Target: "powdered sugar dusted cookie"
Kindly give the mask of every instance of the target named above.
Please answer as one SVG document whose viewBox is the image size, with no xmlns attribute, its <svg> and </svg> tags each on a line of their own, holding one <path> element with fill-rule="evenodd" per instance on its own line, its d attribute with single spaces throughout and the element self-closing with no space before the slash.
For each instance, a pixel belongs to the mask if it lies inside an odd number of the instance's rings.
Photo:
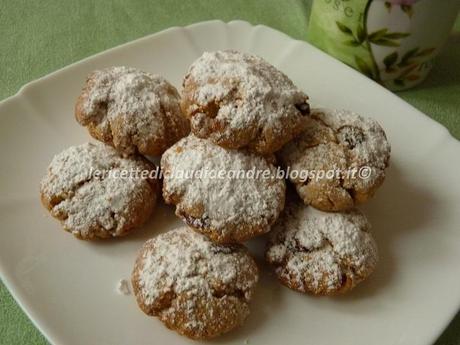
<svg viewBox="0 0 460 345">
<path fill-rule="evenodd" d="M 186 226 L 160 235 L 146 242 L 138 255 L 132 275 L 132 285 L 139 307 L 148 315 L 157 316 L 167 327 L 193 339 L 209 339 L 227 332 L 240 325 L 249 314 L 249 304 L 258 279 L 258 270 L 254 261 L 243 246 L 239 245 L 224 246 L 213 243 L 204 236 L 190 230 Z"/>
<path fill-rule="evenodd" d="M 351 209 L 358 203 L 367 201 L 384 181 L 385 171 L 389 164 L 390 152 L 390 147 L 383 129 L 375 120 L 363 117 L 353 112 L 344 110 L 313 109 L 310 118 L 306 121 L 307 127 L 303 133 L 287 145 L 278 153 L 278 157 L 282 163 L 292 171 L 307 171 L 314 174 L 306 179 L 299 174 L 291 174 L 291 179 L 304 202 L 324 211 L 337 211 Z"/>
<path fill-rule="evenodd" d="M 176 205 L 176 214 L 195 230 L 204 234 L 214 241 L 220 243 L 240 242 L 269 231 L 271 225 L 275 222 L 284 206 L 285 194 L 285 180 L 275 178 L 275 167 L 264 158 L 255 154 L 234 150 L 227 150 L 207 140 L 190 135 L 177 143 L 165 152 L 161 160 L 161 166 L 164 177 L 163 184 L 163 197 L 167 203 Z"/>
<path fill-rule="evenodd" d="M 160 155 L 169 147 L 189 132 L 189 122 L 182 114 L 180 107 L 180 97 L 176 89 L 162 77 L 133 68 L 127 67 L 112 67 L 95 71 L 89 75 L 85 86 L 76 104 L 75 111 L 76 119 L 81 125 L 86 126 L 93 137 L 116 148 L 120 152 L 127 154 L 140 153 L 148 155 Z"/>
<path fill-rule="evenodd" d="M 155 169 L 154 165 L 142 158 L 130 157 L 124 158 L 114 149 L 101 143 L 94 144 L 87 143 L 82 145 L 70 147 L 54 157 L 40 186 L 41 199 L 44 206 L 50 211 L 51 215 L 60 220 L 65 229 L 81 239 L 105 238 L 122 236 L 144 223 L 151 214 L 155 206 L 159 189 L 158 181 L 151 178 L 145 178 L 136 172 L 148 171 L 149 173 Z"/>
<path fill-rule="evenodd" d="M 288 77 L 260 57 L 234 51 L 205 52 L 200 58 L 193 63 L 183 81 L 182 104 L 183 111 L 191 120 L 191 128 L 193 133 L 200 138 L 207 138 L 224 147 L 233 149 L 247 147 L 251 150 L 263 154 L 273 153 L 278 150 L 302 130 L 303 118 L 309 114 L 308 97 L 292 83 Z"/>
<path fill-rule="evenodd" d="M 371 226 L 365 216 L 356 209 L 339 213 L 326 213 L 304 205 L 299 200 L 289 202 L 283 215 L 274 227 L 268 246 L 266 254 L 267 261 L 274 266 L 276 274 L 282 283 L 293 290 L 321 295 L 330 295 L 346 292 L 368 277 L 374 270 L 378 260 L 377 247 L 373 238 L 369 231 Z"/>
</svg>

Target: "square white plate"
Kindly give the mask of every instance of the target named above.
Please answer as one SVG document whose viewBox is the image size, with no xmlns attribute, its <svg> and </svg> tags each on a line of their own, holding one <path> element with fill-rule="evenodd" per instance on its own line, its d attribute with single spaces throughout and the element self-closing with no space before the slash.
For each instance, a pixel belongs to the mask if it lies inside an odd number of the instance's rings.
<svg viewBox="0 0 460 345">
<path fill-rule="evenodd" d="M 381 262 L 374 275 L 349 295 L 336 298 L 316 298 L 295 293 L 279 285 L 270 274 L 264 273 L 258 288 L 250 317 L 242 328 L 215 341 L 219 344 L 241 344 L 248 340 L 250 344 L 364 344 L 431 344 L 455 314 L 460 304 L 460 143 L 450 136 L 447 130 L 375 83 L 304 42 L 296 41 L 270 28 L 239 21 L 228 23 L 210 21 L 183 28 L 173 28 L 116 48 L 72 65 L 27 85 L 16 95 L 0 103 L 0 232 L 0 274 L 7 286 L 30 317 L 53 344 L 188 344 L 192 342 L 166 329 L 158 320 L 145 316 L 138 308 L 132 296 L 121 296 L 116 293 L 115 286 L 120 279 L 129 277 L 136 253 L 144 240 L 179 224 L 171 208 L 161 205 L 145 227 L 125 239 L 91 243 L 79 241 L 60 229 L 59 223 L 50 217 L 39 202 L 38 189 L 39 181 L 53 155 L 65 148 L 90 140 L 85 130 L 73 118 L 73 105 L 88 73 L 94 69 L 114 65 L 128 65 L 161 74 L 178 86 L 189 64 L 204 51 L 231 48 L 258 54 L 280 68 L 310 95 L 313 104 L 350 109 L 375 118 L 382 124 L 392 145 L 392 162 L 384 185 L 373 200 L 363 207 L 374 226 L 374 233 L 380 247 Z M 260 259 L 261 240 L 250 245 Z"/>
</svg>

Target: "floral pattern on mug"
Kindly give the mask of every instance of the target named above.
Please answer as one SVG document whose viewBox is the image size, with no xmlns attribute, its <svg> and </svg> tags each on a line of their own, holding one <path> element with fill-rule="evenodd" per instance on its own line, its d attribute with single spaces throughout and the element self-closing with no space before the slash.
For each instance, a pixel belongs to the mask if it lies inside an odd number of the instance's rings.
<svg viewBox="0 0 460 345">
<path fill-rule="evenodd" d="M 308 37 L 309 41 L 324 51 L 392 90 L 401 90 L 415 86 L 425 79 L 433 64 L 433 60 L 448 35 L 460 7 L 460 1 L 454 0 L 445 1 L 450 5 L 446 7 L 439 5 L 440 0 L 314 0 L 311 17 L 309 22 Z M 431 16 L 436 25 L 430 25 L 430 30 L 425 30 L 423 20 Z"/>
<path fill-rule="evenodd" d="M 418 1 L 420 0 L 381 0 L 384 1 L 393 5 L 412 5 Z"/>
<path fill-rule="evenodd" d="M 401 10 L 405 13 L 410 17 L 412 17 L 413 13 L 413 9 L 412 5 L 421 0 L 380 0 L 385 2 L 385 7 L 389 10 L 387 11 L 391 11 L 393 5 L 400 6 Z"/>
</svg>

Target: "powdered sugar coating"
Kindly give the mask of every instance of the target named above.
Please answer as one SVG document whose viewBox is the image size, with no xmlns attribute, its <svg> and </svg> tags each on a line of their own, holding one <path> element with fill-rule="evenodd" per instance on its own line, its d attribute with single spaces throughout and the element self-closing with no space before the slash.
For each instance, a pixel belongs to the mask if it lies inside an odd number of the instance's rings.
<svg viewBox="0 0 460 345">
<path fill-rule="evenodd" d="M 315 294 L 328 295 L 347 291 L 355 286 L 373 272 L 378 260 L 377 246 L 370 232 L 370 224 L 364 215 L 356 209 L 347 212 L 335 213 L 326 213 L 304 205 L 298 202 L 289 202 L 284 214 L 274 228 L 266 253 L 266 258 L 275 268 L 276 274 L 285 285 L 300 292 L 310 292 Z"/>
<path fill-rule="evenodd" d="M 158 182 L 154 180 L 148 180 L 129 173 L 132 171 L 153 170 L 155 166 L 143 159 L 130 157 L 124 158 L 114 149 L 101 143 L 87 143 L 82 145 L 71 147 L 56 155 L 49 166 L 47 175 L 42 179 L 40 189 L 43 203 L 50 211 L 53 216 L 61 220 L 64 229 L 83 239 L 114 237 L 124 235 L 144 222 L 151 213 L 155 205 L 158 191 Z M 124 170 L 128 173 L 126 178 L 121 174 Z"/>
<path fill-rule="evenodd" d="M 132 283 L 137 300 L 142 310 L 149 315 L 156 315 L 169 327 L 175 329 L 180 333 L 196 339 L 210 338 L 230 330 L 242 323 L 249 313 L 249 305 L 258 277 L 257 265 L 241 245 L 225 246 L 214 244 L 202 235 L 194 232 L 185 226 L 160 235 L 146 242 L 138 255 L 132 277 Z"/>
<path fill-rule="evenodd" d="M 176 205 L 176 214 L 183 219 L 196 230 L 205 234 L 215 241 L 221 243 L 240 242 L 270 230 L 270 226 L 275 222 L 284 206 L 285 192 L 285 180 L 275 178 L 275 167 L 262 157 L 247 152 L 225 149 L 207 140 L 190 135 L 177 143 L 165 152 L 161 161 L 161 165 L 164 176 L 163 187 L 163 194 L 165 201 Z M 201 171 L 215 172 L 214 176 L 210 174 L 199 176 L 192 173 Z M 239 172 L 246 173 L 251 170 L 260 172 L 258 176 L 243 175 Z M 220 172 L 226 173 L 220 178 L 216 175 Z M 235 172 L 232 176 L 231 171 Z"/>
<path fill-rule="evenodd" d="M 162 77 L 133 68 L 123 67 L 113 67 L 95 71 L 89 75 L 86 86 L 76 104 L 76 117 L 79 123 L 88 127 L 90 132 L 95 138 L 113 146 L 123 153 L 130 154 L 138 152 L 150 155 L 158 155 L 190 131 L 188 122 L 181 112 L 179 103 L 180 97 L 176 89 Z"/>
<path fill-rule="evenodd" d="M 325 211 L 339 211 L 352 208 L 355 204 L 364 202 L 371 197 L 383 182 L 389 162 L 391 148 L 384 132 L 380 125 L 373 119 L 363 117 L 356 113 L 346 110 L 336 110 L 319 108 L 313 110 L 310 118 L 306 119 L 307 127 L 303 133 L 288 144 L 278 153 L 278 157 L 283 164 L 293 170 L 316 171 L 314 172 L 333 170 L 341 171 L 338 177 L 330 178 L 324 177 L 303 181 L 299 178 L 290 178 L 304 202 Z M 358 173 L 363 169 L 367 169 L 368 176 Z"/>
<path fill-rule="evenodd" d="M 202 138 L 208 138 L 218 144 L 227 148 L 235 148 L 248 147 L 252 150 L 264 154 L 275 152 L 294 136 L 302 130 L 302 118 L 309 113 L 308 98 L 303 92 L 296 87 L 288 77 L 260 57 L 235 51 L 226 51 L 206 52 L 192 64 L 184 80 L 182 107 L 185 114 L 191 118 L 191 127 L 194 134 Z"/>
<path fill-rule="evenodd" d="M 116 287 L 116 291 L 118 294 L 127 296 L 131 294 L 131 290 L 130 283 L 129 281 L 125 279 L 122 279 L 118 281 Z"/>
</svg>

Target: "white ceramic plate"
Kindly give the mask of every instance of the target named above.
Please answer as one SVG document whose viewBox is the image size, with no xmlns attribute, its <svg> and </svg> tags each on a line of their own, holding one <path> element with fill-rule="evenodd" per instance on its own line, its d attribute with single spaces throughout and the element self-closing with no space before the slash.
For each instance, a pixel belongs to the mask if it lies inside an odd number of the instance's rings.
<svg viewBox="0 0 460 345">
<path fill-rule="evenodd" d="M 61 229 L 57 221 L 51 218 L 40 204 L 38 194 L 39 182 L 52 156 L 64 148 L 90 140 L 85 130 L 76 123 L 73 116 L 74 103 L 87 74 L 94 69 L 114 65 L 128 65 L 162 74 L 178 87 L 189 64 L 204 51 L 231 48 L 258 54 L 280 68 L 310 95 L 313 103 L 353 110 L 374 117 L 385 127 L 392 146 L 392 162 L 384 186 L 364 209 L 374 226 L 374 232 L 380 247 L 381 262 L 374 275 L 349 295 L 337 298 L 316 298 L 295 293 L 279 285 L 271 275 L 264 273 L 258 288 L 250 317 L 242 328 L 215 341 L 219 344 L 243 344 L 247 339 L 250 344 L 375 344 L 431 344 L 456 313 L 460 304 L 460 183 L 460 143 L 450 136 L 447 130 L 378 85 L 304 42 L 296 41 L 281 33 L 264 26 L 255 26 L 239 21 L 227 23 L 212 21 L 181 28 L 173 28 L 102 53 L 58 71 L 23 87 L 19 93 L 0 104 L 0 223 L 0 271 L 2 279 L 29 316 L 53 344 L 188 344 L 192 342 L 166 329 L 158 320 L 145 316 L 138 308 L 132 296 L 123 296 L 116 293 L 115 286 L 120 279 L 129 277 L 136 253 L 144 240 L 179 224 L 170 207 L 160 206 L 148 225 L 124 239 L 91 243 L 79 241 Z M 254 253 L 260 257 L 261 242 L 251 243 Z"/>
</svg>

